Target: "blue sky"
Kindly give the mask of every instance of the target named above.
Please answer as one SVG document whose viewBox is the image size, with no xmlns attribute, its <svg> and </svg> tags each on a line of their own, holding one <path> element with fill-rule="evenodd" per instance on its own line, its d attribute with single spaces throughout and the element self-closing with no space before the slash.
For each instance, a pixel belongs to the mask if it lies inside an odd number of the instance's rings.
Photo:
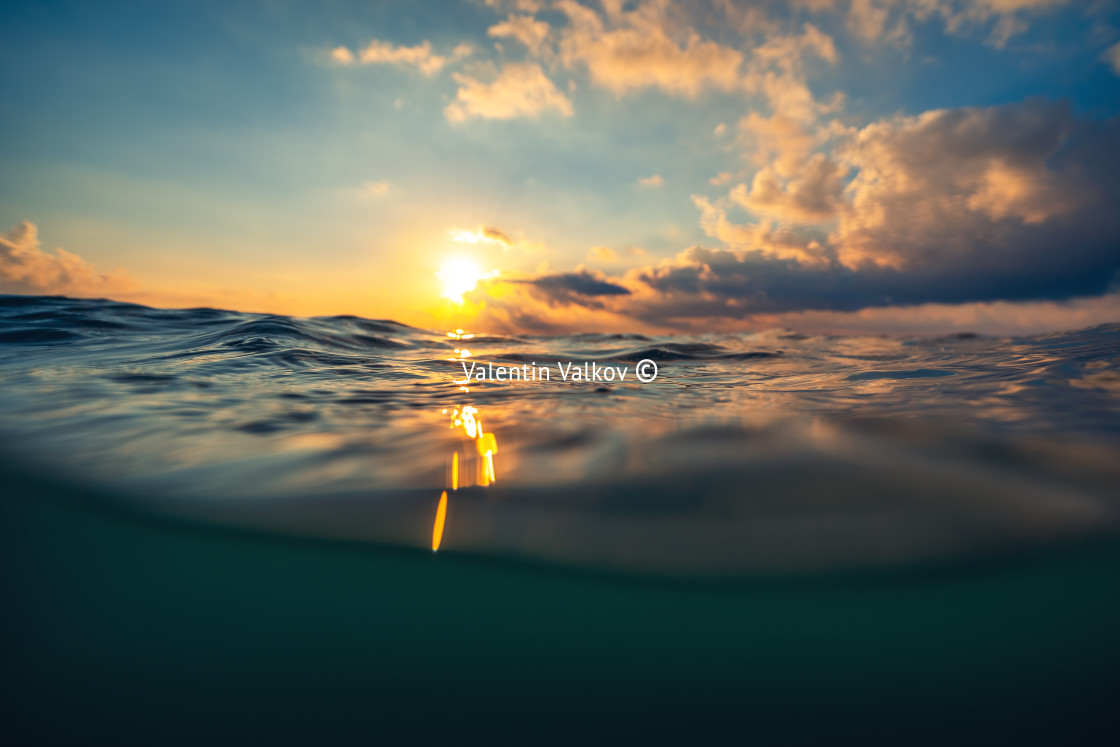
<svg viewBox="0 0 1120 747">
<path fill-rule="evenodd" d="M 599 26 L 577 29 L 576 6 L 522 0 L 491 3 L 64 3 L 8 4 L 3 12 L 0 222 L 11 246 L 35 244 L 42 272 L 9 269 L 3 290 L 115 295 L 165 305 L 207 304 L 296 313 L 356 313 L 419 322 L 468 313 L 491 325 L 549 329 L 562 317 L 593 327 L 693 327 L 789 323 L 777 314 L 852 314 L 851 304 L 810 303 L 804 308 L 758 304 L 759 278 L 778 277 L 782 263 L 799 265 L 785 282 L 804 283 L 803 269 L 830 266 L 835 278 L 886 267 L 908 276 L 883 279 L 890 288 L 935 287 L 935 265 L 950 273 L 993 272 L 946 249 L 889 250 L 868 244 L 865 206 L 902 205 L 879 184 L 861 189 L 858 176 L 882 167 L 851 151 L 855 141 L 898 135 L 929 110 L 1007 110 L 1024 143 L 1051 131 L 1031 130 L 1032 98 L 1070 112 L 1050 148 L 1020 158 L 999 146 L 1000 132 L 984 132 L 992 157 L 953 151 L 980 175 L 966 180 L 938 177 L 946 197 L 969 202 L 971 213 L 958 216 L 961 231 L 1065 240 L 1046 228 L 1103 202 L 1114 207 L 1114 187 L 1052 166 L 1094 126 L 1106 127 L 1120 109 L 1120 59 L 1108 56 L 1120 39 L 1117 4 L 1027 0 L 812 0 L 795 3 L 584 4 Z M 723 252 L 715 263 L 742 277 L 743 260 L 772 262 L 745 281 L 673 288 L 673 304 L 647 279 L 657 272 L 692 273 L 693 246 Z M 1023 292 L 1002 281 L 966 297 L 931 291 L 896 300 L 901 306 L 1064 302 L 1063 293 Z M 464 253 L 484 272 L 498 272 L 460 307 L 440 295 L 439 267 Z M 549 292 L 563 276 L 599 278 L 631 291 L 605 298 Z M 515 35 L 494 34 L 499 23 L 547 22 L 549 35 L 536 50 Z M 537 69 L 550 90 L 532 95 L 498 84 L 508 71 Z M 449 240 L 449 231 L 496 227 L 509 241 L 465 245 Z M 787 128 L 771 153 L 743 120 L 752 115 Z M 50 263 L 55 246 L 79 256 L 86 268 L 61 272 Z M 1102 248 L 1077 266 L 1083 273 L 1114 271 Z M 487 97 L 456 120 L 453 112 L 465 88 Z M 1037 207 L 1078 191 L 1086 183 L 1084 201 L 1050 211 Z M 823 203 L 794 199 L 797 187 L 832 190 Z M 394 54 L 423 46 L 426 63 L 401 62 Z M 712 229 L 720 215 L 731 227 L 769 226 L 766 233 Z M 1106 224 L 1088 239 L 1104 247 L 1113 239 Z M 1007 260 L 1037 267 L 1042 249 Z M 755 177 L 768 169 L 775 178 L 766 197 Z M 977 115 L 974 122 L 1007 128 L 1001 118 Z M 1062 318 L 1062 310 L 1043 305 L 1031 313 Z M 871 290 L 867 309 L 890 306 Z M 531 96 L 511 111 L 502 97 Z M 781 97 L 803 86 L 810 101 Z M 36 226 L 35 236 L 15 230 L 23 221 Z"/>
</svg>

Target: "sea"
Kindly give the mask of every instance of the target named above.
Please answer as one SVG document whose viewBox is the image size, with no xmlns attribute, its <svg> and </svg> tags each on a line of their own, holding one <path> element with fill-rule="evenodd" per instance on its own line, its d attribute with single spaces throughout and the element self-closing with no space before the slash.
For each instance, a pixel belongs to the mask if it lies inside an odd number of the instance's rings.
<svg viewBox="0 0 1120 747">
<path fill-rule="evenodd" d="M 28 642 L 13 664 L 29 714 L 69 702 L 78 724 L 125 741 L 155 739 L 163 703 L 205 686 L 213 698 L 252 691 L 241 713 L 204 698 L 199 712 L 279 741 L 362 735 L 364 686 L 419 723 L 441 711 L 474 723 L 498 697 L 519 705 L 521 717 L 485 723 L 526 735 L 573 703 L 595 703 L 593 736 L 712 737 L 705 725 L 760 743 L 818 743 L 844 731 L 891 743 L 986 743 L 1007 735 L 1109 741 L 1120 674 L 1120 324 L 1038 335 L 850 336 L 785 330 L 657 336 L 636 334 L 496 335 L 473 329 L 427 329 L 357 316 L 293 317 L 204 308 L 168 310 L 106 300 L 0 295 L 0 474 L 9 494 L 4 525 L 6 638 Z M 129 731 L 106 714 L 120 698 L 144 703 L 151 722 Z M 621 380 L 561 377 L 585 364 L 627 371 Z M 308 702 L 276 684 L 308 678 L 326 688 Z M 539 373 L 512 380 L 468 375 L 472 366 Z M 293 719 L 307 707 L 324 717 L 314 728 Z"/>
</svg>

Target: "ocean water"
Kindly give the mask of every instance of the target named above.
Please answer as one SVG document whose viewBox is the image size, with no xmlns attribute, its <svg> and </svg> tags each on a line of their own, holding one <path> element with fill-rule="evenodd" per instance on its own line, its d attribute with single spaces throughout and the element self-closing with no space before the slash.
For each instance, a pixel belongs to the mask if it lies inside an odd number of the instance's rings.
<svg viewBox="0 0 1120 747">
<path fill-rule="evenodd" d="M 392 321 L 348 317 L 297 318 L 207 309 L 159 310 L 114 301 L 0 295 L 0 456 L 20 470 L 94 488 L 103 499 L 143 513 L 274 534 L 393 546 L 651 577 L 736 579 L 937 566 L 1114 538 L 1120 521 L 1120 325 L 1010 339 L 970 335 L 904 338 L 805 335 L 786 331 L 655 337 L 637 335 L 489 336 L 467 330 L 422 330 Z M 629 370 L 624 381 L 563 381 L 558 368 L 587 361 Z M 537 368 L 528 381 L 465 380 L 469 364 Z M 656 380 L 635 381 L 634 366 L 646 358 L 658 364 Z"/>
<path fill-rule="evenodd" d="M 0 697 L 7 706 L 4 735 L 12 744 L 666 744 L 867 745 L 1116 744 L 1120 669 L 1117 511 L 1120 459 L 1120 326 L 1011 339 L 966 336 L 903 339 L 764 333 L 670 337 L 585 335 L 497 337 L 349 317 L 300 319 L 205 309 L 170 311 L 106 301 L 0 295 Z M 553 369 L 549 381 L 465 381 L 462 362 Z M 556 364 L 627 367 L 623 382 L 557 381 Z M 659 366 L 657 379 L 637 383 L 633 368 L 648 358 Z"/>
</svg>

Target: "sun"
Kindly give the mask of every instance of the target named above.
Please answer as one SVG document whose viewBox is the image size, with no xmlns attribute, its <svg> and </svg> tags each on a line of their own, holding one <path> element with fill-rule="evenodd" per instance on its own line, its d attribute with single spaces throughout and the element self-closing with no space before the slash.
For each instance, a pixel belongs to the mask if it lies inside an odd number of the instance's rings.
<svg viewBox="0 0 1120 747">
<path fill-rule="evenodd" d="M 462 258 L 453 258 L 446 261 L 443 266 L 436 274 L 442 284 L 442 296 L 458 304 L 463 304 L 463 295 L 475 288 L 479 280 L 487 277 L 472 260 Z"/>
</svg>

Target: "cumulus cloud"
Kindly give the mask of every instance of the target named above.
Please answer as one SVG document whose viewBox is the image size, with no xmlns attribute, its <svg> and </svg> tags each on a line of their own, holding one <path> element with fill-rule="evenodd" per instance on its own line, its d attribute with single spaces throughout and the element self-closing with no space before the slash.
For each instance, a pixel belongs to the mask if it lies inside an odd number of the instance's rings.
<svg viewBox="0 0 1120 747">
<path fill-rule="evenodd" d="M 805 223 L 825 222 L 831 220 L 839 210 L 842 203 L 841 197 L 844 186 L 845 169 L 823 154 L 816 154 L 807 160 L 804 168 L 793 178 L 783 183 L 778 170 L 773 167 L 767 167 L 757 172 L 749 189 L 744 185 L 737 186 L 730 194 L 731 199 L 755 214 L 769 216 L 782 220 Z"/>
<path fill-rule="evenodd" d="M 603 15 L 573 0 L 560 0 L 556 6 L 567 15 L 568 25 L 562 30 L 559 43 L 560 56 L 567 68 L 585 67 L 594 83 L 619 95 L 653 86 L 669 93 L 693 97 L 706 88 L 732 90 L 740 86 L 740 69 L 744 55 L 736 49 L 703 38 L 693 29 L 681 20 L 675 7 L 664 1 L 641 4 L 629 11 L 617 2 L 605 3 Z"/>
<path fill-rule="evenodd" d="M 123 270 L 115 270 L 109 273 L 101 272 L 81 257 L 59 248 L 52 253 L 43 251 L 39 242 L 37 227 L 29 222 L 23 222 L 12 230 L 0 236 L 0 293 L 102 295 L 131 290 L 135 284 Z"/>
<path fill-rule="evenodd" d="M 794 258 L 806 263 L 818 263 L 834 256 L 834 252 L 828 252 L 822 242 L 827 241 L 824 233 L 817 229 L 764 219 L 752 224 L 737 224 L 728 219 L 726 207 L 714 204 L 705 197 L 694 195 L 693 202 L 701 212 L 700 225 L 705 234 L 720 241 L 731 248 L 745 250 L 780 258 Z"/>
<path fill-rule="evenodd" d="M 831 139 L 831 125 L 826 119 L 840 112 L 844 98 L 839 94 L 826 101 L 817 100 L 806 82 L 805 69 L 811 57 L 833 66 L 840 60 L 832 38 L 811 24 L 805 22 L 796 33 L 770 33 L 762 44 L 754 49 L 744 72 L 744 89 L 750 93 L 760 94 L 770 107 L 770 115 L 756 108 L 739 120 L 737 142 L 749 156 L 749 161 L 759 168 L 750 184 L 739 184 L 732 188 L 728 198 L 759 216 L 798 222 L 827 222 L 835 216 L 846 169 L 827 156 L 813 151 Z M 711 179 L 716 186 L 733 181 L 728 172 Z"/>
<path fill-rule="evenodd" d="M 869 309 L 936 304 L 1054 303 L 1110 293 L 1120 278 L 1120 213 L 1120 122 L 1076 122 L 1067 103 L 1037 99 L 1000 107 L 939 110 L 912 117 L 892 117 L 846 133 L 833 158 L 814 161 L 823 177 L 799 190 L 776 190 L 756 184 L 719 203 L 696 195 L 703 231 L 727 245 L 723 248 L 694 247 L 656 265 L 634 268 L 620 277 L 551 275 L 532 281 L 535 299 L 550 307 L 578 307 L 656 327 L 689 326 L 696 320 L 748 320 L 794 314 L 849 314 Z M 726 212 L 733 207 L 756 208 L 759 200 L 767 210 L 837 215 L 831 228 L 768 220 L 742 225 L 731 222 Z M 847 187 L 835 181 L 842 168 L 853 171 Z M 578 290 L 610 286 L 619 289 L 597 294 Z"/>
<path fill-rule="evenodd" d="M 539 65 L 532 63 L 508 63 L 498 73 L 490 66 L 480 66 L 474 75 L 456 73 L 452 76 L 460 85 L 455 99 L 444 110 L 448 120 L 453 123 L 461 123 L 472 117 L 495 119 L 510 119 L 520 117 L 536 118 L 543 112 L 552 110 L 566 117 L 572 115 L 572 106 L 570 101 L 544 73 Z M 488 75 L 494 79 L 489 82 L 485 82 L 476 75 Z"/>
<path fill-rule="evenodd" d="M 968 256 L 989 247 L 1006 245 L 1012 238 L 1028 233 L 1024 228 L 1049 223 L 1050 219 L 1073 212 L 1092 199 L 1092 189 L 1085 180 L 1085 164 L 1059 157 L 1075 126 L 1069 104 L 1038 99 L 1004 107 L 939 110 L 912 117 L 898 117 L 874 123 L 860 130 L 841 151 L 841 159 L 858 172 L 847 189 L 851 205 L 841 216 L 833 240 L 844 263 L 854 266 L 866 261 L 897 266 L 943 261 L 946 256 Z"/>
<path fill-rule="evenodd" d="M 664 181 L 662 177 L 658 174 L 654 174 L 650 176 L 638 179 L 638 185 L 645 187 L 659 187 L 663 185 Z"/>
</svg>

